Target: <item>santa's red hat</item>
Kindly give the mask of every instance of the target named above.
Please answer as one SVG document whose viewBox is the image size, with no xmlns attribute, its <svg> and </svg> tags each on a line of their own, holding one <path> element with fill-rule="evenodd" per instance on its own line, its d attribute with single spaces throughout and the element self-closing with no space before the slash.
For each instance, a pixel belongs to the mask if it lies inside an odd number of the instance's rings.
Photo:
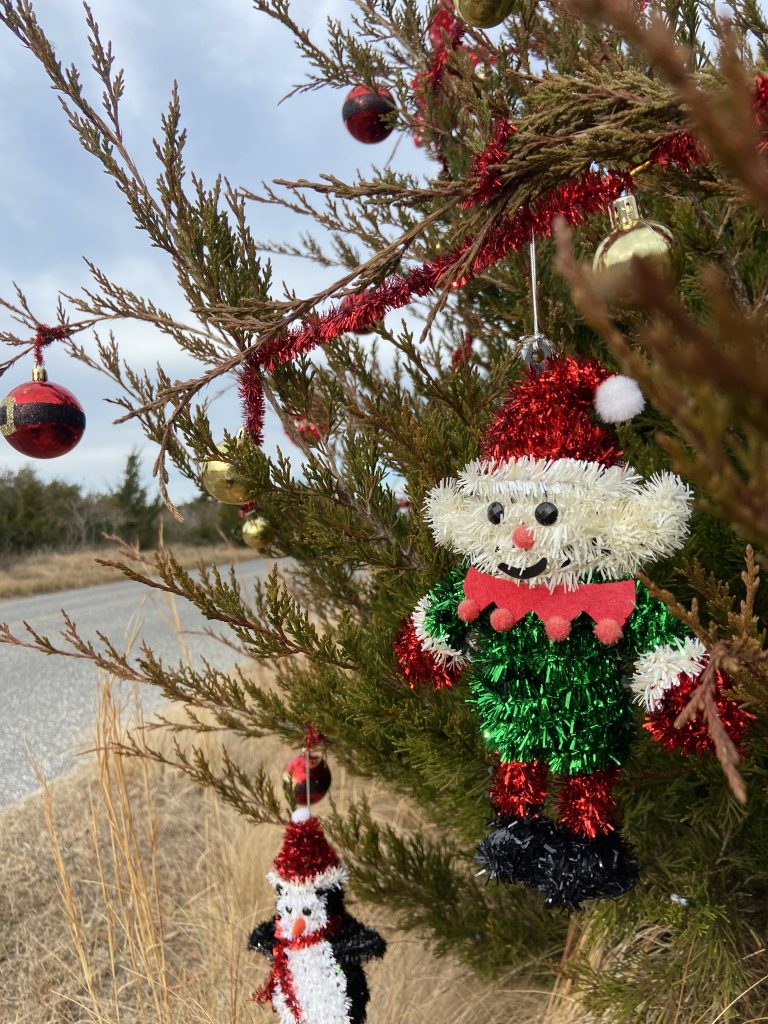
<svg viewBox="0 0 768 1024">
<path fill-rule="evenodd" d="M 613 424 L 630 419 L 642 410 L 645 403 L 637 383 L 632 378 L 610 373 L 596 359 L 567 356 L 549 359 L 542 367 L 531 368 L 513 388 L 508 398 L 496 413 L 485 435 L 482 451 L 483 459 L 500 463 L 526 456 L 550 461 L 569 458 L 611 466 L 619 462 L 622 454 Z"/>
<path fill-rule="evenodd" d="M 286 827 L 282 847 L 267 877 L 273 887 L 281 884 L 308 885 L 314 888 L 341 886 L 348 881 L 348 871 L 325 837 L 320 821 L 315 816 L 300 820 L 292 820 Z"/>
</svg>

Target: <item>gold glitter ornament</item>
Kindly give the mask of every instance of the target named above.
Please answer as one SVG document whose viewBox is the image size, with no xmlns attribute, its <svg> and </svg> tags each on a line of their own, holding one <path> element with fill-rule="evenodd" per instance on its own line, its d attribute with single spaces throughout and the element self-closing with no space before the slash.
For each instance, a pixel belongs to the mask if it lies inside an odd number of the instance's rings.
<svg viewBox="0 0 768 1024">
<path fill-rule="evenodd" d="M 632 309 L 643 305 L 642 285 L 638 279 L 635 260 L 641 260 L 652 267 L 670 287 L 674 287 L 679 279 L 682 263 L 682 251 L 673 232 L 668 226 L 642 218 L 635 197 L 630 195 L 614 200 L 612 218 L 614 229 L 600 244 L 593 259 L 593 268 L 599 293 L 608 304 L 621 309 Z"/>
<path fill-rule="evenodd" d="M 263 549 L 271 538 L 272 531 L 267 520 L 260 516 L 249 516 L 244 520 L 242 528 L 242 537 L 245 544 L 249 547 L 258 550 Z"/>
<path fill-rule="evenodd" d="M 514 0 L 456 0 L 456 10 L 460 18 L 469 25 L 480 28 L 489 28 L 501 24 L 512 12 L 514 8 Z"/>
</svg>

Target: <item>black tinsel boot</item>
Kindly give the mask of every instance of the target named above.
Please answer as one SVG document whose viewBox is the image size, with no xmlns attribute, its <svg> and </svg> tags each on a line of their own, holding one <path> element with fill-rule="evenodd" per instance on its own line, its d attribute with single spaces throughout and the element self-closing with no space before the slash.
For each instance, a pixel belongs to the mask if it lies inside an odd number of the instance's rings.
<svg viewBox="0 0 768 1024">
<path fill-rule="evenodd" d="M 555 826 L 550 819 L 537 815 L 517 817 L 500 816 L 491 822 L 489 835 L 477 845 L 475 861 L 481 865 L 491 879 L 504 883 L 520 882 L 531 888 L 539 889 L 548 882 L 549 860 L 546 849 L 551 846 L 556 836 Z"/>
<path fill-rule="evenodd" d="M 638 880 L 639 868 L 632 848 L 617 831 L 591 839 L 575 835 L 560 828 L 555 831 L 554 841 L 547 850 L 547 867 L 537 886 L 546 895 L 546 906 L 576 910 L 584 900 L 615 898 L 631 890 Z"/>
</svg>

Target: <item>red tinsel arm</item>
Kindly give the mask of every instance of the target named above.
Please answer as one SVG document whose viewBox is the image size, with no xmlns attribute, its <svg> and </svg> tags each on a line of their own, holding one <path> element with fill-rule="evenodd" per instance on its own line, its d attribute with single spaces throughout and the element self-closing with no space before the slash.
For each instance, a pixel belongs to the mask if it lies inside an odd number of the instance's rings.
<svg viewBox="0 0 768 1024">
<path fill-rule="evenodd" d="M 658 708 L 647 716 L 643 726 L 663 748 L 670 750 L 677 750 L 686 755 L 714 754 L 716 750 L 705 719 L 702 715 L 694 715 L 680 728 L 676 728 L 674 723 L 687 706 L 692 694 L 701 683 L 701 675 L 694 678 L 681 673 L 678 685 L 666 691 Z M 732 684 L 726 673 L 719 669 L 714 672 L 714 703 L 719 718 L 729 737 L 738 748 L 747 729 L 756 716 L 745 708 L 728 692 L 732 690 Z"/>
<path fill-rule="evenodd" d="M 451 688 L 461 675 L 462 669 L 440 664 L 430 652 L 424 650 L 416 633 L 412 619 L 410 617 L 402 623 L 401 630 L 393 645 L 398 669 L 413 690 L 420 685 L 432 686 L 435 690 Z"/>
</svg>

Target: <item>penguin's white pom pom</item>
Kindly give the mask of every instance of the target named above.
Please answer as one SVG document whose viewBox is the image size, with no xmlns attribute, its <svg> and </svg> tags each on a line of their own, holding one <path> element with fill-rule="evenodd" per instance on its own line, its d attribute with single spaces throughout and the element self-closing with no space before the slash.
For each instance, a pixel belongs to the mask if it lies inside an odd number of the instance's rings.
<svg viewBox="0 0 768 1024">
<path fill-rule="evenodd" d="M 605 423 L 619 423 L 629 420 L 641 412 L 646 404 L 638 384 L 634 379 L 623 375 L 614 375 L 605 379 L 596 389 L 594 403 L 598 417 Z"/>
<path fill-rule="evenodd" d="M 294 823 L 299 823 L 307 821 L 312 817 L 311 812 L 308 806 L 299 806 L 291 813 L 291 821 Z"/>
</svg>

